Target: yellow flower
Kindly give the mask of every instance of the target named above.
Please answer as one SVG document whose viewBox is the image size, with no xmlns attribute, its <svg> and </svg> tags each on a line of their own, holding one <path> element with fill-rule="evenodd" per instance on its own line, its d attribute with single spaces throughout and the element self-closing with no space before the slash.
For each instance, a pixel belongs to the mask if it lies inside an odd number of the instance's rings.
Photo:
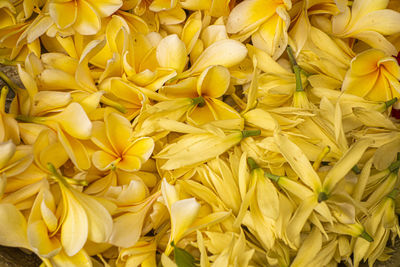
<svg viewBox="0 0 400 267">
<path fill-rule="evenodd" d="M 116 168 L 126 171 L 135 171 L 140 169 L 142 164 L 149 159 L 153 151 L 154 145 L 153 139 L 148 137 L 144 137 L 137 139 L 133 139 L 132 132 L 132 127 L 129 121 L 124 117 L 116 113 L 110 113 L 104 117 L 104 123 L 99 121 L 93 123 L 94 126 L 91 140 L 102 150 L 96 151 L 93 155 L 92 160 L 97 169 L 104 171 L 105 170 Z"/>
<path fill-rule="evenodd" d="M 400 68 L 395 58 L 388 56 L 383 51 L 375 49 L 370 49 L 359 54 L 352 60 L 350 68 L 347 73 L 342 86 L 342 91 L 363 97 L 369 100 L 378 101 L 387 101 L 400 96 Z"/>
<path fill-rule="evenodd" d="M 393 10 L 385 9 L 388 4 L 388 0 L 354 0 L 351 9 L 345 6 L 344 11 L 333 17 L 332 22 L 332 33 L 336 36 L 342 38 L 355 38 L 363 41 L 372 47 L 380 49 L 391 55 L 396 55 L 397 53 L 395 47 L 383 36 L 394 34 L 400 32 L 400 13 Z"/>
<path fill-rule="evenodd" d="M 72 26 L 74 30 L 83 35 L 92 35 L 97 33 L 101 27 L 101 18 L 109 16 L 116 11 L 122 6 L 122 0 L 105 0 L 101 1 L 91 0 L 83 0 L 61 1 L 50 0 L 48 8 L 50 16 L 52 19 L 60 29 L 65 29 Z"/>
<path fill-rule="evenodd" d="M 167 86 L 160 89 L 159 92 L 171 98 L 186 97 L 194 99 L 196 103 L 188 112 L 188 120 L 196 125 L 200 125 L 217 120 L 241 120 L 240 114 L 231 107 L 218 99 L 224 95 L 229 88 L 230 80 L 230 74 L 228 69 L 222 66 L 212 66 L 205 69 L 201 74 L 198 79 L 192 78 L 188 78 L 175 85 Z"/>
<path fill-rule="evenodd" d="M 228 18 L 227 25 L 227 33 L 236 34 L 238 39 L 242 41 L 247 39 L 251 35 L 253 44 L 257 47 L 264 50 L 271 56 L 276 59 L 283 53 L 287 45 L 288 39 L 287 30 L 290 24 L 290 17 L 287 11 L 291 9 L 292 3 L 290 0 L 282 0 L 278 1 L 268 0 L 247 0 L 238 4 L 231 12 Z"/>
</svg>

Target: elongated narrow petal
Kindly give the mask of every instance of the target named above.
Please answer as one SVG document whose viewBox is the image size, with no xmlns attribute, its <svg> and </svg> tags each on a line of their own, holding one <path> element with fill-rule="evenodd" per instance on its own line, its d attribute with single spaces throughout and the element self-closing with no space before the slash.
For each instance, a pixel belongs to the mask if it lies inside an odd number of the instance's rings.
<svg viewBox="0 0 400 267">
<path fill-rule="evenodd" d="M 310 186 L 313 190 L 318 191 L 321 187 L 321 183 L 320 179 L 318 175 L 312 167 L 311 163 L 301 149 L 297 145 L 292 142 L 285 136 L 281 134 L 276 134 L 274 137 L 277 144 L 282 154 L 296 173 L 298 174 L 300 178 L 306 185 Z"/>
<path fill-rule="evenodd" d="M 358 162 L 364 153 L 367 148 L 374 142 L 370 139 L 362 139 L 354 143 L 350 148 L 336 164 L 332 168 L 325 177 L 323 185 L 323 189 L 326 193 L 330 193 L 338 182 L 343 179 L 343 178 Z"/>
</svg>

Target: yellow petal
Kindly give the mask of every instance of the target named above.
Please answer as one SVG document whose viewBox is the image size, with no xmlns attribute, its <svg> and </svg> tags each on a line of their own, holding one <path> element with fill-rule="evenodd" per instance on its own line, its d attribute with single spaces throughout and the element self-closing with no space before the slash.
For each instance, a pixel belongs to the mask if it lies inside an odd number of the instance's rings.
<svg viewBox="0 0 400 267">
<path fill-rule="evenodd" d="M 359 76 L 366 75 L 377 70 L 379 60 L 380 60 L 385 57 L 385 53 L 383 51 L 375 49 L 370 49 L 359 54 L 354 58 L 353 59 L 351 63 L 351 71 L 353 75 Z"/>
<path fill-rule="evenodd" d="M 13 156 L 16 150 L 16 146 L 14 144 L 10 139 L 9 141 L 1 143 L 0 144 L 0 152 L 1 150 L 0 157 L 0 171 L 3 167 L 7 166 L 6 165 L 10 160 Z"/>
<path fill-rule="evenodd" d="M 27 237 L 27 226 L 25 218 L 22 214 L 14 205 L 8 204 L 0 204 L 0 221 L 2 226 L 0 229 L 0 244 L 4 246 L 15 247 L 20 247 L 29 248 Z"/>
<path fill-rule="evenodd" d="M 357 76 L 352 74 L 351 70 L 346 74 L 342 87 L 342 91 L 359 96 L 364 97 L 371 91 L 373 91 L 376 86 L 376 82 L 380 77 L 378 70 L 367 75 L 361 76 Z"/>
<path fill-rule="evenodd" d="M 135 140 L 124 153 L 124 157 L 126 155 L 131 156 L 135 156 L 143 162 L 147 161 L 149 159 L 153 152 L 154 146 L 154 141 L 152 138 L 148 137 L 143 137 Z"/>
<path fill-rule="evenodd" d="M 141 161 L 139 157 L 137 156 L 125 155 L 121 158 L 123 159 L 117 163 L 117 167 L 122 170 L 129 172 L 140 170 L 141 166 Z"/>
<path fill-rule="evenodd" d="M 65 2 L 61 3 L 53 2 L 49 4 L 49 11 L 50 15 L 54 21 L 60 29 L 64 29 L 70 26 L 75 22 L 77 15 L 77 9 L 78 11 L 77 5 L 75 1 L 71 1 L 69 2 Z"/>
<path fill-rule="evenodd" d="M 83 207 L 86 213 L 88 221 L 88 239 L 94 242 L 99 243 L 107 242 L 111 234 L 113 224 L 112 219 L 110 214 L 104 206 L 94 198 L 90 196 L 77 191 L 73 193 Z"/>
<path fill-rule="evenodd" d="M 149 7 L 150 10 L 154 12 L 158 12 L 171 9 L 171 8 L 175 7 L 175 6 L 177 2 L 176 0 L 154 0 Z"/>
<path fill-rule="evenodd" d="M 221 65 L 228 68 L 233 66 L 241 62 L 245 58 L 247 54 L 247 50 L 245 46 L 241 43 L 237 41 L 230 39 L 225 39 L 227 40 L 222 40 L 215 43 L 206 48 L 201 54 L 188 72 L 192 74 L 201 72 L 209 66 L 216 65 Z"/>
<path fill-rule="evenodd" d="M 240 115 L 235 109 L 224 102 L 220 100 L 212 98 L 213 99 L 208 99 L 206 100 L 207 104 L 213 112 L 215 120 L 233 120 L 238 119 L 242 120 L 242 119 Z M 232 128 L 235 129 L 237 128 Z"/>
<path fill-rule="evenodd" d="M 123 2 L 122 0 L 89 0 L 87 1 L 91 4 L 101 17 L 106 17 L 111 15 L 111 14 L 115 12 L 122 6 Z"/>
<path fill-rule="evenodd" d="M 179 200 L 175 202 L 171 205 L 170 215 L 171 217 L 171 225 L 172 229 L 171 230 L 170 242 L 174 241 L 177 244 L 182 237 L 185 232 L 195 220 L 200 209 L 200 204 L 193 198 L 188 198 L 190 199 Z M 169 254 L 168 246 L 165 253 Z"/>
<path fill-rule="evenodd" d="M 320 231 L 315 227 L 313 229 L 308 235 L 301 246 L 295 258 L 292 262 L 290 266 L 297 267 L 303 266 L 307 266 L 307 263 L 312 260 L 311 259 L 315 258 L 315 257 L 320 250 L 322 246 L 322 236 Z"/>
<path fill-rule="evenodd" d="M 74 29 L 78 32 L 83 35 L 91 35 L 95 34 L 100 30 L 101 26 L 101 21 L 99 15 L 93 7 L 85 0 L 79 0 L 77 3 L 77 7 L 78 11 L 76 20 L 74 24 Z"/>
<path fill-rule="evenodd" d="M 389 35 L 397 33 L 400 31 L 400 25 L 397 23 L 400 19 L 400 13 L 393 10 L 386 9 L 382 10 L 377 10 L 369 13 L 358 20 L 353 24 L 350 31 L 356 33 L 360 31 L 365 31 L 365 30 L 378 32 L 384 35 Z"/>
<path fill-rule="evenodd" d="M 107 170 L 111 168 L 115 165 L 116 165 L 119 160 L 114 156 L 106 152 L 102 151 L 97 151 L 93 153 L 92 157 L 92 161 L 95 167 L 100 170 L 103 171 Z"/>
<path fill-rule="evenodd" d="M 61 70 L 55 69 L 45 69 L 38 77 L 41 84 L 47 90 L 52 90 L 73 89 L 81 89 L 81 88 L 77 83 L 74 76 Z"/>
<path fill-rule="evenodd" d="M 27 229 L 27 233 L 30 245 L 31 245 L 35 253 L 43 257 L 49 258 L 54 256 L 59 253 L 61 249 L 61 245 L 58 240 L 59 239 L 54 238 L 50 238 L 48 234 L 48 230 L 45 223 L 41 220 L 39 220 L 29 224 Z"/>
<path fill-rule="evenodd" d="M 344 178 L 344 177 L 358 162 L 363 155 L 365 151 L 374 141 L 370 139 L 361 139 L 354 143 L 346 152 L 342 157 L 332 168 L 325 177 L 323 185 L 325 192 L 329 194 L 340 180 Z"/>
<path fill-rule="evenodd" d="M 57 132 L 58 133 L 58 137 L 69 157 L 73 163 L 76 167 L 82 170 L 86 170 L 90 168 L 91 164 L 88 154 L 88 153 L 84 145 L 78 140 L 65 133 L 60 129 L 58 129 Z"/>
<path fill-rule="evenodd" d="M 249 31 L 255 28 L 265 21 L 274 14 L 276 9 L 277 3 L 267 0 L 247 0 L 249 1 L 244 1 L 235 6 L 229 15 L 227 23 L 227 27 L 228 33 L 237 33 L 241 31 Z M 264 7 L 268 6 L 268 8 Z"/>
<path fill-rule="evenodd" d="M 317 192 L 321 187 L 321 183 L 320 179 L 318 175 L 312 167 L 310 161 L 299 147 L 288 139 L 287 137 L 281 134 L 277 134 L 273 137 L 278 146 L 280 151 L 285 158 L 293 169 L 299 176 L 300 179 L 307 185 Z"/>
<path fill-rule="evenodd" d="M 85 211 L 83 207 L 79 202 L 69 190 L 68 188 L 62 187 L 62 192 L 63 194 L 65 214 L 66 213 L 61 230 L 61 242 L 65 252 L 69 256 L 73 256 L 79 252 L 83 247 L 86 242 L 88 235 L 88 219 Z"/>
<path fill-rule="evenodd" d="M 91 122 L 87 116 L 81 105 L 75 102 L 67 106 L 63 111 L 58 114 L 51 117 L 50 118 L 57 121 L 65 131 L 69 133 L 70 135 L 79 139 L 89 139 L 92 131 L 92 126 Z"/>
<path fill-rule="evenodd" d="M 189 55 L 192 50 L 200 35 L 201 30 L 202 28 L 201 13 L 198 11 L 192 14 L 187 20 L 184 27 L 183 28 L 181 37 L 182 41 L 185 43 L 187 54 L 188 52 Z M 200 1 L 195 1 L 198 2 Z M 206 1 L 201 1 L 204 2 Z"/>
<path fill-rule="evenodd" d="M 187 54 L 185 44 L 176 34 L 172 34 L 162 39 L 157 47 L 156 54 L 158 63 L 162 67 L 175 69 L 178 73 L 182 72 L 187 62 Z"/>
<path fill-rule="evenodd" d="M 108 153 L 116 156 L 117 157 L 118 155 L 114 150 L 108 138 L 106 131 L 105 123 L 100 121 L 94 121 L 93 123 L 93 127 L 91 141 L 95 144 L 100 148 Z"/>
<path fill-rule="evenodd" d="M 130 123 L 126 118 L 121 115 L 117 113 L 111 113 L 105 117 L 104 122 L 105 120 L 105 125 L 107 137 L 113 147 L 115 152 L 122 154 L 122 153 L 129 144 L 129 140 L 132 133 L 132 127 Z"/>
<path fill-rule="evenodd" d="M 72 256 L 66 254 L 65 250 L 63 250 L 58 254 L 52 258 L 51 259 L 49 265 L 52 266 L 66 266 L 70 267 L 74 266 L 87 267 L 92 267 L 93 265 L 91 258 L 83 249 L 79 251 L 79 252 Z"/>
<path fill-rule="evenodd" d="M 228 89 L 230 82 L 230 74 L 228 69 L 222 66 L 210 66 L 203 71 L 200 75 L 197 82 L 197 91 L 200 96 L 207 96 L 212 98 L 216 98 L 220 97 L 224 95 Z"/>
</svg>

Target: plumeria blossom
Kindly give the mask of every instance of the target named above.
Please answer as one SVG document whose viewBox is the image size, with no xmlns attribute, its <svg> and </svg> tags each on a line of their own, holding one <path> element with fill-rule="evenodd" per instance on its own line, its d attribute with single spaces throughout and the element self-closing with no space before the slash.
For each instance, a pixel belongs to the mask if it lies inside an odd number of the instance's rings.
<svg viewBox="0 0 400 267">
<path fill-rule="evenodd" d="M 116 11 L 122 6 L 122 0 L 96 1 L 75 0 L 71 1 L 50 1 L 48 6 L 50 17 L 61 30 L 71 27 L 80 34 L 85 35 L 91 35 L 95 34 L 100 30 L 101 24 L 101 18 L 109 16 Z"/>
<path fill-rule="evenodd" d="M 332 32 L 335 36 L 343 38 L 355 38 L 361 40 L 374 48 L 383 50 L 386 53 L 390 55 L 396 55 L 397 53 L 395 47 L 383 36 L 394 34 L 400 32 L 400 25 L 397 23 L 400 19 L 400 13 L 386 8 L 389 2 L 384 0 L 374 1 L 369 1 L 354 0 L 351 8 L 346 6 L 341 13 L 333 17 L 332 22 Z"/>
<path fill-rule="evenodd" d="M 254 45 L 259 48 L 262 49 L 275 59 L 281 55 L 286 47 L 288 40 L 287 30 L 290 24 L 290 17 L 288 13 L 292 5 L 291 1 L 248 0 L 246 0 L 236 6 L 231 12 L 228 18 L 227 27 L 228 33 L 235 34 L 239 40 L 243 40 L 251 36 Z M 267 10 L 265 6 L 270 6 Z"/>
<path fill-rule="evenodd" d="M 229 88 L 230 82 L 230 74 L 228 69 L 222 66 L 210 66 L 201 73 L 198 79 L 188 78 L 175 85 L 167 86 L 163 87 L 159 92 L 171 98 L 181 98 L 186 97 L 194 99 L 199 102 L 188 111 L 188 120 L 196 125 L 200 125 L 217 120 L 240 120 L 240 115 L 235 110 L 218 99 L 224 95 Z"/>
<path fill-rule="evenodd" d="M 395 58 L 387 55 L 383 51 L 375 49 L 370 49 L 359 54 L 352 60 L 350 68 L 347 73 L 342 87 L 342 91 L 363 97 L 369 100 L 378 101 L 387 101 L 400 96 L 400 68 Z"/>
<path fill-rule="evenodd" d="M 132 128 L 128 120 L 124 117 L 116 113 L 112 112 L 105 116 L 104 121 L 105 122 L 97 121 L 94 125 L 93 131 L 91 139 L 101 150 L 96 151 L 93 155 L 92 160 L 95 167 L 102 171 L 116 168 L 127 171 L 135 171 L 140 169 L 142 164 L 151 156 L 154 146 L 154 142 L 152 138 L 146 137 L 134 139 L 132 135 Z"/>
</svg>

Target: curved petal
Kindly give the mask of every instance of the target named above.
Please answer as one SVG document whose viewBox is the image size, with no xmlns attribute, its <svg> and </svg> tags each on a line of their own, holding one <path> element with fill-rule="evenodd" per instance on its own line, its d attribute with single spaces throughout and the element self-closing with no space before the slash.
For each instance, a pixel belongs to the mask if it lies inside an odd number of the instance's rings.
<svg viewBox="0 0 400 267">
<path fill-rule="evenodd" d="M 72 256 L 78 253 L 83 247 L 86 242 L 88 235 L 88 219 L 85 210 L 79 202 L 67 188 L 63 187 L 61 189 L 63 194 L 64 206 L 66 216 L 62 225 L 61 232 L 61 242 L 63 246 L 65 252 L 68 256 Z"/>
<path fill-rule="evenodd" d="M 122 158 L 122 160 L 117 163 L 117 168 L 125 171 L 130 172 L 136 171 L 140 169 L 142 164 L 141 165 L 141 160 L 139 157 L 135 156 L 128 155 L 124 155 Z"/>
<path fill-rule="evenodd" d="M 233 108 L 224 102 L 217 99 L 206 99 L 207 103 L 210 107 L 214 114 L 216 120 L 222 120 L 237 119 L 241 119 L 241 117 L 239 113 Z"/>
<path fill-rule="evenodd" d="M 168 35 L 168 36 L 161 40 L 157 47 L 156 52 L 157 61 L 161 67 L 170 68 L 175 69 L 178 73 L 182 72 L 186 64 L 188 59 L 187 54 L 185 43 L 181 40 L 179 38 L 176 34 Z"/>
<path fill-rule="evenodd" d="M 57 130 L 58 134 L 58 137 L 64 148 L 70 159 L 77 168 L 81 170 L 86 170 L 90 168 L 91 164 L 87 151 L 84 145 L 78 140 L 65 133 L 60 129 Z"/>
<path fill-rule="evenodd" d="M 49 3 L 49 11 L 50 15 L 54 21 L 60 29 L 64 29 L 74 24 L 75 21 L 77 16 L 77 5 L 76 1 L 69 1 L 71 2 L 67 2 L 61 3 L 53 2 Z"/>
<path fill-rule="evenodd" d="M 29 242 L 35 252 L 39 255 L 43 257 L 50 257 L 54 256 L 59 253 L 61 249 L 61 245 L 58 240 L 59 239 L 54 238 L 50 238 L 48 234 L 48 230 L 45 223 L 41 219 L 28 225 L 27 232 Z"/>
<path fill-rule="evenodd" d="M 124 157 L 127 156 L 135 156 L 137 157 L 143 162 L 147 161 L 150 157 L 153 152 L 154 146 L 154 141 L 152 138 L 148 137 L 143 137 L 135 140 L 124 153 Z"/>
<path fill-rule="evenodd" d="M 228 69 L 222 66 L 210 66 L 202 72 L 198 79 L 197 84 L 197 91 L 199 96 L 205 96 L 213 98 L 217 98 L 223 96 L 229 88 L 230 80 L 230 73 Z"/>
<path fill-rule="evenodd" d="M 346 75 L 342 86 L 342 91 L 359 96 L 363 97 L 367 95 L 375 86 L 375 84 L 380 75 L 379 76 L 379 71 L 373 72 L 367 75 L 361 76 L 353 76 L 350 70 Z"/>
<path fill-rule="evenodd" d="M 98 13 L 101 17 L 105 17 L 109 16 L 115 12 L 121 7 L 123 3 L 122 0 L 88 0 L 90 3 Z"/>
<path fill-rule="evenodd" d="M 121 115 L 117 113 L 110 113 L 104 118 L 107 137 L 109 141 L 114 149 L 118 154 L 122 154 L 125 148 L 128 146 L 132 131 L 132 127 L 130 123 L 126 118 Z"/>
<path fill-rule="evenodd" d="M 91 141 L 95 144 L 100 148 L 110 154 L 112 154 L 116 157 L 119 155 L 114 151 L 113 147 L 107 137 L 105 123 L 100 121 L 94 121 L 93 124 L 92 132 Z"/>
<path fill-rule="evenodd" d="M 353 59 L 351 63 L 351 71 L 352 75 L 359 76 L 366 75 L 378 69 L 378 63 L 381 59 L 385 57 L 385 53 L 383 51 L 375 49 L 370 49 L 359 54 L 354 58 Z"/>
<path fill-rule="evenodd" d="M 103 151 L 97 151 L 93 153 L 92 157 L 92 161 L 95 167 L 100 170 L 103 171 L 111 168 L 112 166 L 112 164 L 116 164 L 118 159 L 112 155 L 109 154 Z"/>
<path fill-rule="evenodd" d="M 77 8 L 78 8 L 77 18 L 73 27 L 78 32 L 83 35 L 91 35 L 95 34 L 100 30 L 101 26 L 101 22 L 100 18 L 98 14 L 95 10 L 87 1 L 83 0 L 79 0 Z"/>
<path fill-rule="evenodd" d="M 245 58 L 247 54 L 247 50 L 245 46 L 241 42 L 234 40 L 230 39 L 226 39 L 217 42 L 211 45 L 204 50 L 194 63 L 192 67 L 188 72 L 192 74 L 201 72 L 209 66 L 216 65 L 220 65 L 224 66 L 228 68 L 233 66 L 241 62 Z"/>
<path fill-rule="evenodd" d="M 400 23 L 399 25 L 400 17 L 400 13 L 393 10 L 384 9 L 386 10 L 379 10 L 369 13 L 365 16 L 356 21 L 353 25 L 350 32 L 352 33 L 356 33 L 360 31 L 373 31 L 378 32 L 384 35 L 389 35 L 394 34 L 400 32 Z"/>
<path fill-rule="evenodd" d="M 255 28 L 262 23 L 272 16 L 275 12 L 277 4 L 275 1 L 265 0 L 247 0 L 249 1 L 244 1 L 235 6 L 229 15 L 227 23 L 227 29 L 228 33 L 237 33 L 241 31 L 249 31 Z"/>
</svg>

